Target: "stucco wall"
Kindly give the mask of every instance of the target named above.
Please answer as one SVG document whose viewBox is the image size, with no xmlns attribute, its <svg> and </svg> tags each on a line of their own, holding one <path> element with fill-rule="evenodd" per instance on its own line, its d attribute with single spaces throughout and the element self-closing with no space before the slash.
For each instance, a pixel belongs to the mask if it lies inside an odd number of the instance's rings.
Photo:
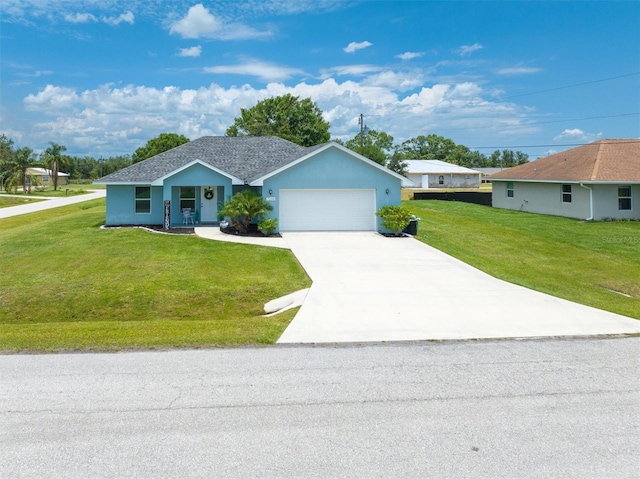
<svg viewBox="0 0 640 479">
<path fill-rule="evenodd" d="M 632 190 L 631 210 L 618 210 L 618 185 L 593 185 L 594 197 L 594 219 L 599 220 L 607 218 L 632 219 L 640 219 L 640 185 L 630 185 Z"/>
<path fill-rule="evenodd" d="M 315 189 L 336 188 L 343 189 L 364 188 L 376 190 L 376 209 L 386 205 L 398 205 L 401 201 L 401 180 L 355 158 L 336 148 L 330 148 L 264 181 L 262 190 L 263 196 L 271 200 L 270 203 L 274 208 L 269 216 L 279 218 L 279 189 Z M 380 222 L 378 217 L 377 223 L 379 229 Z"/>
<path fill-rule="evenodd" d="M 106 226 L 125 225 L 157 225 L 162 224 L 163 216 L 163 193 L 161 187 L 151 187 L 151 213 L 135 213 L 135 186 L 107 185 L 106 210 Z"/>
<path fill-rule="evenodd" d="M 455 174 L 447 173 L 445 174 L 408 174 L 407 178 L 414 182 L 415 187 L 422 188 L 478 188 L 480 184 L 480 174 Z M 443 184 L 440 184 L 439 179 L 441 175 L 443 178 Z"/>
<path fill-rule="evenodd" d="M 572 203 L 563 203 L 562 198 L 562 183 L 547 183 L 513 182 L 515 195 L 511 198 L 507 197 L 507 181 L 493 180 L 492 203 L 494 207 L 581 219 L 586 219 L 590 217 L 590 190 L 576 183 L 572 183 Z M 632 185 L 632 211 L 618 211 L 618 185 L 586 185 L 593 189 L 594 220 L 600 220 L 606 218 L 640 218 L 640 211 L 638 203 L 640 199 L 640 185 Z"/>
</svg>

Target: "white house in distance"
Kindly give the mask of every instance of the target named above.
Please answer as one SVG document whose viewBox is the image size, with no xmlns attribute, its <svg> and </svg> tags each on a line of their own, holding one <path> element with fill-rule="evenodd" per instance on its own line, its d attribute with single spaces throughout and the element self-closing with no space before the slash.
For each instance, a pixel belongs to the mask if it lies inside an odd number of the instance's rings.
<svg viewBox="0 0 640 479">
<path fill-rule="evenodd" d="M 438 160 L 404 160 L 407 165 L 407 178 L 414 183 L 414 187 L 426 189 L 431 188 L 479 188 L 481 173 L 475 170 Z"/>
<path fill-rule="evenodd" d="M 604 139 L 543 158 L 488 176 L 493 185 L 492 203 L 494 207 L 589 220 L 616 219 L 640 219 L 640 140 L 626 139 Z"/>
</svg>

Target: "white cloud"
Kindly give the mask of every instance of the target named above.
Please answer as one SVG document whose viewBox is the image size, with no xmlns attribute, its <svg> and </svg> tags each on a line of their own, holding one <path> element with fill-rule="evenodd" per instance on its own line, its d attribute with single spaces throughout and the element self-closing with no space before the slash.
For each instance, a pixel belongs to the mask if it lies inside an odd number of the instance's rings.
<svg viewBox="0 0 640 479">
<path fill-rule="evenodd" d="M 423 84 L 424 80 L 423 76 L 418 73 L 404 72 L 398 73 L 390 70 L 371 75 L 363 80 L 362 84 L 383 87 L 390 90 L 401 91 L 406 91 L 411 90 L 420 86 Z"/>
<path fill-rule="evenodd" d="M 509 68 L 504 68 L 497 70 L 496 74 L 503 75 L 514 75 L 533 74 L 542 71 L 542 68 L 528 67 L 507 67 Z"/>
<path fill-rule="evenodd" d="M 57 87 L 49 84 L 41 91 L 34 95 L 30 94 L 24 100 L 25 106 L 27 110 L 33 110 L 53 112 L 72 109 L 78 98 L 75 90 L 63 87 Z"/>
<path fill-rule="evenodd" d="M 364 42 L 353 42 L 349 43 L 347 47 L 343 48 L 343 50 L 347 53 L 353 53 L 359 50 L 367 48 L 373 45 L 371 42 L 367 41 L 362 41 Z"/>
<path fill-rule="evenodd" d="M 184 38 L 190 39 L 207 38 L 222 40 L 263 38 L 271 36 L 271 32 L 265 31 L 259 31 L 245 25 L 237 23 L 231 23 L 227 24 L 215 16 L 205 7 L 201 3 L 189 8 L 186 16 L 172 24 L 170 28 L 170 34 L 178 34 Z"/>
<path fill-rule="evenodd" d="M 476 43 L 472 45 L 464 45 L 458 48 L 456 51 L 460 56 L 466 56 L 472 53 L 481 49 L 484 49 L 482 45 L 478 43 Z"/>
<path fill-rule="evenodd" d="M 184 89 L 174 86 L 159 88 L 137 85 L 117 86 L 110 84 L 82 91 L 51 85 L 24 99 L 25 108 L 39 117 L 40 121 L 26 131 L 12 135 L 35 149 L 46 146 L 53 136 L 68 147 L 69 154 L 106 155 L 129 154 L 150 139 L 165 131 L 177 132 L 193 139 L 205 135 L 222 135 L 242 108 L 250 108 L 263 99 L 288 93 L 315 101 L 330 124 L 333 137 L 345 139 L 353 137 L 358 131 L 357 117 L 361 113 L 367 115 L 369 128 L 388 132 L 399 142 L 418 135 L 450 128 L 465 133 L 475 127 L 481 128 L 482 135 L 505 135 L 523 131 L 522 119 L 527 114 L 514 104 L 488 100 L 482 88 L 473 82 L 436 84 L 405 95 L 399 85 L 414 86 L 419 80 L 408 73 L 385 71 L 375 73 L 361 81 L 348 80 L 339 82 L 333 77 L 314 83 L 300 82 L 290 86 L 275 80 L 260 88 L 245 85 L 225 88 L 215 83 L 195 89 Z M 262 62 L 248 63 L 217 68 L 228 70 L 220 73 L 232 73 L 238 69 L 260 76 L 276 78 L 291 75 L 290 69 Z M 464 143 L 464 138 L 452 137 L 453 141 Z"/>
<path fill-rule="evenodd" d="M 81 23 L 96 22 L 99 20 L 95 16 L 89 13 L 78 13 L 74 14 L 67 14 L 63 17 L 67 22 L 74 23 Z"/>
<path fill-rule="evenodd" d="M 286 80 L 295 75 L 304 75 L 303 71 L 299 69 L 282 66 L 273 63 L 257 60 L 250 60 L 243 63 L 232 65 L 222 65 L 204 68 L 205 73 L 226 74 L 232 74 L 249 75 L 257 77 L 265 82 L 274 81 L 281 81 Z"/>
<path fill-rule="evenodd" d="M 202 47 L 200 46 L 196 46 L 188 48 L 183 48 L 179 50 L 178 56 L 183 57 L 200 57 L 202 51 Z"/>
<path fill-rule="evenodd" d="M 561 133 L 555 137 L 554 136 L 554 141 L 561 141 L 565 140 L 578 141 L 585 141 L 590 142 L 598 140 L 602 137 L 602 133 L 589 133 L 577 128 L 573 129 L 566 129 Z"/>
<path fill-rule="evenodd" d="M 135 20 L 134 14 L 130 11 L 126 11 L 128 12 L 122 14 L 118 16 L 106 17 L 107 16 L 101 17 L 102 21 L 110 25 L 115 26 L 119 25 L 119 24 L 124 22 L 133 25 Z"/>
<path fill-rule="evenodd" d="M 394 57 L 407 61 L 405 60 L 410 60 L 424 56 L 424 52 L 404 52 L 406 53 L 399 54 Z"/>
<path fill-rule="evenodd" d="M 339 66 L 321 70 L 321 78 L 324 79 L 329 78 L 335 75 L 340 76 L 362 76 L 374 72 L 379 72 L 384 69 L 378 65 L 364 64 L 356 64 L 354 65 L 349 65 Z"/>
</svg>

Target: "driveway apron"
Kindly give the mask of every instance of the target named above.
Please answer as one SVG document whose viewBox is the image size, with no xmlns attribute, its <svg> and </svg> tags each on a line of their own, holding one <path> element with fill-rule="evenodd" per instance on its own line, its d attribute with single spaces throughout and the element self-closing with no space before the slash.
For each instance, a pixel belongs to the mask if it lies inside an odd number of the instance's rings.
<svg viewBox="0 0 640 479">
<path fill-rule="evenodd" d="M 314 283 L 297 315 L 278 341 L 282 343 L 313 343 L 501 338 L 634 334 L 640 332 L 640 321 L 557 298 L 494 278 L 413 238 L 387 238 L 374 232 L 306 233 L 284 233 L 283 237 Z"/>
</svg>

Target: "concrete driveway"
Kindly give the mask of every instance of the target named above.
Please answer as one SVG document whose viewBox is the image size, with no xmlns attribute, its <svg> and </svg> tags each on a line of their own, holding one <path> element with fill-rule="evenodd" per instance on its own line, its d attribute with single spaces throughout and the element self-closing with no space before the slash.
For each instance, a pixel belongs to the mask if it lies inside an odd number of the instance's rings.
<svg viewBox="0 0 640 479">
<path fill-rule="evenodd" d="M 282 343 L 309 343 L 498 338 L 634 334 L 640 332 L 640 321 L 556 298 L 499 280 L 412 238 L 386 238 L 374 232 L 343 233 L 284 233 L 284 239 L 314 282 L 297 315 L 278 341 Z"/>
</svg>

